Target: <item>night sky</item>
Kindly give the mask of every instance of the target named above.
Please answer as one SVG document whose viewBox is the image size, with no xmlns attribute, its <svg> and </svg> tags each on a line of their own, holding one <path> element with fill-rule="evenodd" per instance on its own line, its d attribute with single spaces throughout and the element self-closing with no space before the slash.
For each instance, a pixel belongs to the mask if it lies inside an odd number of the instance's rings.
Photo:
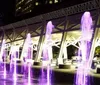
<svg viewBox="0 0 100 85">
<path fill-rule="evenodd" d="M 15 8 L 15 4 L 14 0 L 0 0 L 0 15 L 3 15 L 1 16 L 0 17 L 0 25 L 4 25 L 13 21 L 14 20 Z"/>
</svg>

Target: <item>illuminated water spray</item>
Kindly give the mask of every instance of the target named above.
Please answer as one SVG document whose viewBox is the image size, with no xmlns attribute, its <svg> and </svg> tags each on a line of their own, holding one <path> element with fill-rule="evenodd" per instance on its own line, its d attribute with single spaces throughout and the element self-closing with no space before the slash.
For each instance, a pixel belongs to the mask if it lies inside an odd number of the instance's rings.
<svg viewBox="0 0 100 85">
<path fill-rule="evenodd" d="M 45 85 L 51 85 L 51 72 L 52 74 L 50 67 L 48 65 L 47 70 L 47 84 Z"/>
<path fill-rule="evenodd" d="M 28 85 L 31 85 L 31 64 L 29 62 L 28 67 Z"/>
<path fill-rule="evenodd" d="M 91 44 L 92 35 L 93 31 L 92 27 L 93 23 L 92 25 L 92 19 L 90 13 L 91 12 L 85 12 L 82 17 L 81 20 L 81 30 L 82 34 L 81 37 L 81 42 L 80 46 L 82 57 L 82 61 L 79 67 L 78 68 L 76 75 L 76 82 L 75 80 L 76 85 L 90 85 L 89 82 L 88 77 L 89 67 L 90 69 L 89 65 L 89 61 L 90 63 L 89 59 Z"/>
<path fill-rule="evenodd" d="M 42 67 L 40 80 L 39 85 L 52 85 L 51 79 L 52 71 L 50 68 L 49 64 L 46 68 Z M 53 79 L 53 78 L 52 77 L 52 79 Z"/>
<path fill-rule="evenodd" d="M 31 64 L 33 53 L 33 46 L 32 42 L 31 35 L 32 34 L 28 33 L 24 44 L 21 56 L 21 60 L 25 59 L 23 60 L 25 61 L 24 65 L 25 69 L 27 66 L 25 65 L 28 65 L 28 85 L 31 85 Z M 27 70 L 27 69 L 26 68 L 26 70 Z"/>
<path fill-rule="evenodd" d="M 43 58 L 46 62 L 47 60 L 50 65 L 52 58 L 52 35 L 51 35 L 53 27 L 54 27 L 51 21 L 50 20 L 47 24 L 45 37 L 43 49 Z"/>
<path fill-rule="evenodd" d="M 49 64 L 50 65 L 51 64 L 52 56 L 52 35 L 51 35 L 53 27 L 54 27 L 51 21 L 50 20 L 47 24 L 46 28 L 46 32 L 45 37 L 43 49 L 43 57 L 44 61 L 48 61 L 45 63 L 43 63 L 43 65 L 41 74 L 42 76 L 41 75 L 42 79 L 43 80 L 41 80 L 39 85 L 43 85 L 41 84 L 46 85 L 51 85 L 51 81 L 50 83 L 51 80 L 50 75 L 51 73 Z M 46 72 L 43 71 L 46 69 L 46 71 Z M 45 65 L 46 67 L 45 69 Z M 46 82 L 45 80 L 46 78 Z"/>
<path fill-rule="evenodd" d="M 11 70 L 14 69 L 13 74 L 14 83 L 17 79 L 17 75 L 16 70 L 17 72 L 16 65 L 17 65 L 16 62 L 19 56 L 18 54 L 19 50 L 19 47 L 17 46 L 13 46 L 12 44 L 10 51 L 10 56 L 11 60 L 10 65 L 11 69 L 10 67 Z"/>
<path fill-rule="evenodd" d="M 21 60 L 25 59 L 23 60 L 27 61 L 25 60 L 31 60 L 32 58 L 32 53 L 33 55 L 32 51 L 33 53 L 33 48 L 32 44 L 31 35 L 32 34 L 28 33 L 24 44 L 21 56 Z"/>
<path fill-rule="evenodd" d="M 4 56 L 5 44 L 5 40 L 2 41 L 2 42 L 0 54 L 0 62 L 2 62 L 2 57 Z"/>
<path fill-rule="evenodd" d="M 4 39 L 2 42 L 2 43 L 0 55 L 0 62 L 3 62 L 4 60 L 4 68 L 3 66 L 4 70 L 4 78 L 6 78 L 6 64 L 5 60 L 7 56 L 6 52 L 5 48 L 6 50 L 6 43 Z"/>
</svg>

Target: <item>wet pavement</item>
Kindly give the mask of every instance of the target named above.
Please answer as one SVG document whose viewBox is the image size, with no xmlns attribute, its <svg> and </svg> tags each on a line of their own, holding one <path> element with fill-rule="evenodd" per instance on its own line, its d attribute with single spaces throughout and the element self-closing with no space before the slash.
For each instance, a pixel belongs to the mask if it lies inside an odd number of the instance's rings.
<svg viewBox="0 0 100 85">
<path fill-rule="evenodd" d="M 13 65 L 8 64 L 5 66 L 6 70 L 5 72 L 4 69 L 4 64 L 0 64 L 0 85 L 74 85 L 73 82 L 74 84 L 75 72 L 77 71 L 70 69 L 60 69 L 54 68 L 54 69 L 47 67 L 49 68 L 43 68 L 40 66 L 34 66 L 28 67 L 28 65 L 24 66 L 26 65 L 16 65 L 16 73 L 14 77 L 14 70 L 15 66 L 12 64 Z M 89 84 L 92 85 L 100 85 L 99 81 L 100 79 L 100 74 L 95 73 L 95 71 L 94 71 L 89 74 L 92 76 L 90 81 L 94 84 Z M 4 73 L 6 73 L 5 77 L 4 74 Z"/>
<path fill-rule="evenodd" d="M 35 79 L 30 79 L 30 83 L 27 77 L 26 78 L 23 76 L 17 76 L 17 79 L 15 81 L 12 75 L 8 74 L 7 75 L 5 79 L 2 74 L 1 76 L 0 74 L 0 85 L 71 85 L 73 84 L 69 84 L 55 83 L 51 83 L 49 80 L 49 84 L 47 80 L 48 79 L 43 78 L 45 79 L 41 79 L 33 78 Z"/>
<path fill-rule="evenodd" d="M 0 67 L 0 85 L 72 85 L 72 84 L 56 82 L 53 81 L 54 78 L 53 77 L 52 71 L 48 68 L 46 69 L 42 68 L 44 69 L 35 69 L 27 67 L 23 68 L 23 66 L 19 67 L 21 66 L 16 66 L 17 68 L 16 72 L 18 73 L 16 74 L 14 74 L 14 66 L 13 64 L 11 69 L 9 65 L 6 65 L 6 71 L 4 71 L 4 68 L 3 65 L 4 67 L 3 63 Z M 29 72 L 29 68 L 30 70 L 30 75 Z M 6 73 L 5 77 L 4 74 L 4 73 Z M 22 73 L 21 71 L 22 68 Z"/>
</svg>

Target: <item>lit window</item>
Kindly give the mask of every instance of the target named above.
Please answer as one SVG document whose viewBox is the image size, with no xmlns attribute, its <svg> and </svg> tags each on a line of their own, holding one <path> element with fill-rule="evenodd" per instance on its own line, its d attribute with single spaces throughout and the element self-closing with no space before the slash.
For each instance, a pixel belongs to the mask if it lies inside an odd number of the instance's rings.
<svg viewBox="0 0 100 85">
<path fill-rule="evenodd" d="M 21 7 L 17 8 L 20 9 L 21 9 Z"/>
<path fill-rule="evenodd" d="M 33 0 L 28 0 L 26 3 L 26 4 L 32 1 Z"/>
<path fill-rule="evenodd" d="M 37 3 L 36 1 L 35 5 L 39 5 L 38 1 Z"/>
<path fill-rule="evenodd" d="M 48 2 L 51 4 L 54 2 L 50 1 Z"/>
<path fill-rule="evenodd" d="M 55 0 L 55 3 L 58 3 L 58 0 Z"/>
<path fill-rule="evenodd" d="M 29 11 L 32 12 L 32 10 Z"/>
<path fill-rule="evenodd" d="M 23 2 L 24 0 L 21 1 Z"/>
</svg>

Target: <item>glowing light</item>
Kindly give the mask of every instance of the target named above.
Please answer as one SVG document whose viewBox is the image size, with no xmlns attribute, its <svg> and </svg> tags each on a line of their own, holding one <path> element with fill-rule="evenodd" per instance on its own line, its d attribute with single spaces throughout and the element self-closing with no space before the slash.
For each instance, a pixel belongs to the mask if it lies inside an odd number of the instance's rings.
<svg viewBox="0 0 100 85">
<path fill-rule="evenodd" d="M 58 0 L 55 0 L 55 3 L 58 3 Z"/>
<path fill-rule="evenodd" d="M 17 8 L 20 9 L 21 9 L 21 7 Z"/>
<path fill-rule="evenodd" d="M 38 3 L 37 1 L 35 4 L 36 6 L 40 4 Z"/>
<path fill-rule="evenodd" d="M 54 2 L 50 1 L 48 2 L 51 4 Z"/>
</svg>

